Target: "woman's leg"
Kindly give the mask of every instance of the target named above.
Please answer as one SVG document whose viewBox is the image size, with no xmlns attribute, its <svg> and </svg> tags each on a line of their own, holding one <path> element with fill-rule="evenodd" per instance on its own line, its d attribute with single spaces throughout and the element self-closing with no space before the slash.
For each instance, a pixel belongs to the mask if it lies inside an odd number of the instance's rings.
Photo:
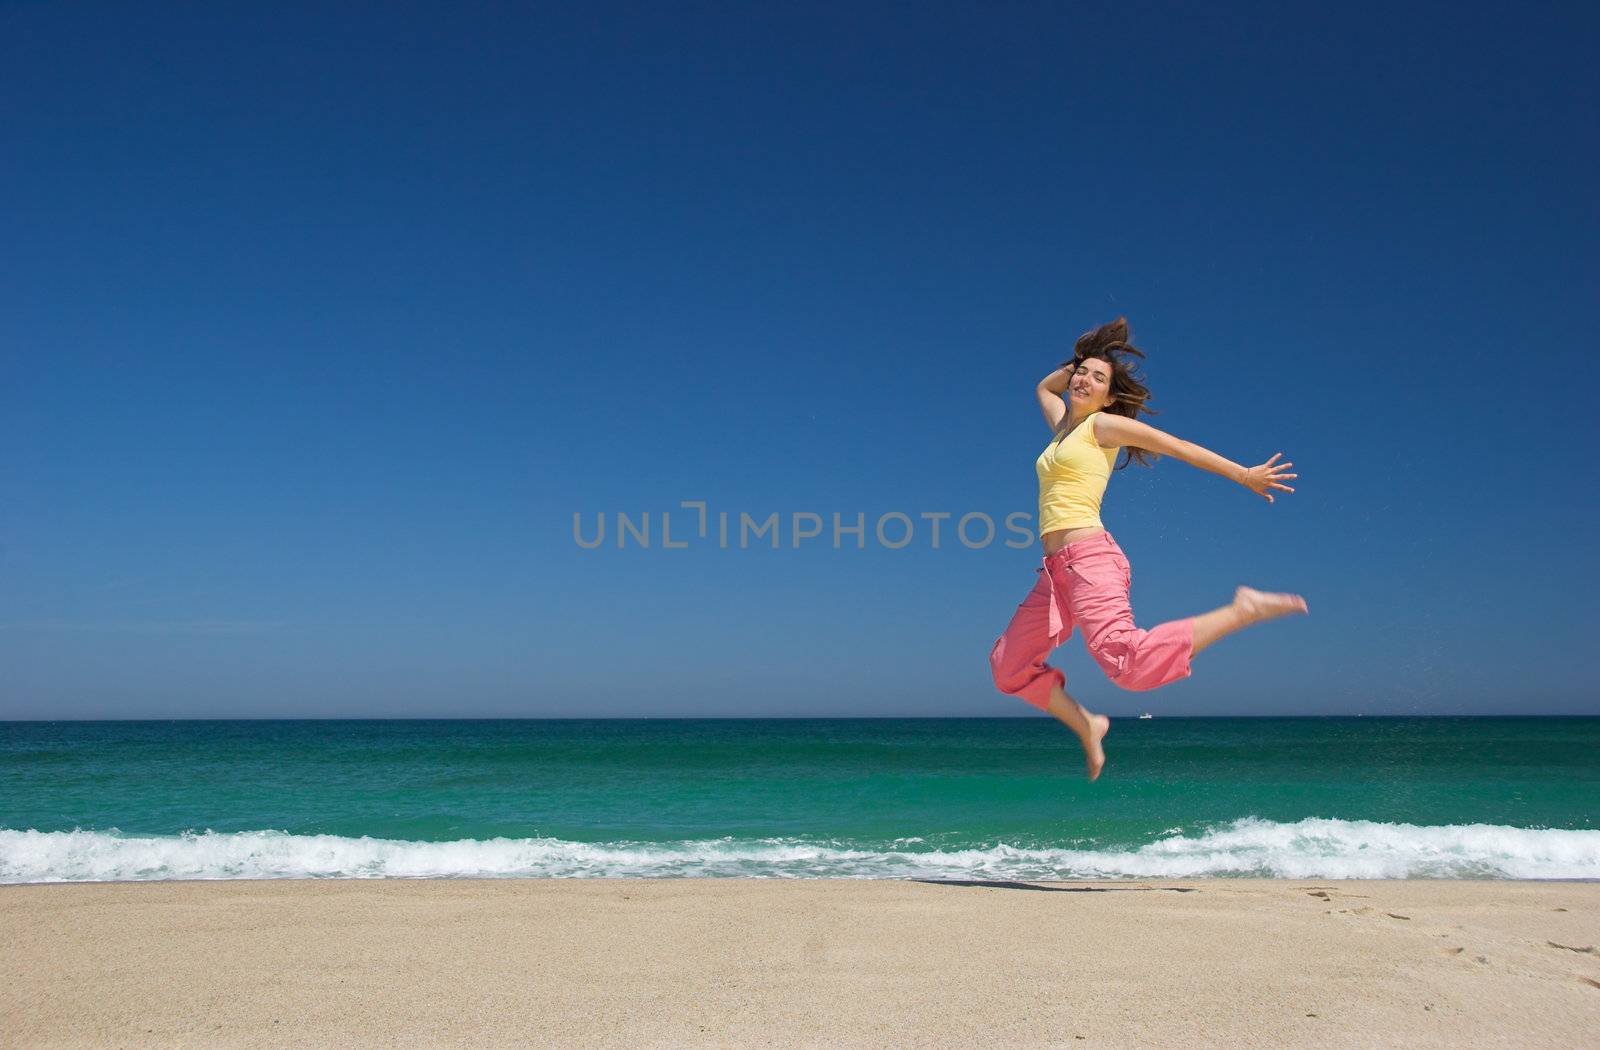
<svg viewBox="0 0 1600 1050">
<path fill-rule="evenodd" d="M 1231 604 L 1197 616 L 1168 622 L 1147 630 L 1135 627 L 1129 597 L 1131 570 L 1120 549 L 1108 546 L 1074 561 L 1070 570 L 1074 576 L 1072 613 L 1091 653 L 1115 684 L 1129 690 L 1150 690 L 1190 675 L 1192 656 L 1220 639 L 1251 625 L 1294 613 L 1307 611 L 1306 601 L 1298 595 L 1261 592 L 1241 586 Z"/>
<path fill-rule="evenodd" d="M 1232 603 L 1193 618 L 1193 653 L 1197 653 L 1218 640 L 1251 625 L 1294 613 L 1307 613 L 1308 608 L 1304 598 L 1296 594 L 1259 592 L 1250 588 L 1239 587 Z"/>
<path fill-rule="evenodd" d="M 1033 588 L 1016 610 L 1004 632 L 992 646 L 989 659 L 994 683 L 1001 692 L 1017 696 L 1041 710 L 1049 710 L 1052 689 L 1064 686 L 1064 674 L 1046 662 L 1050 654 L 1071 629 L 1068 624 L 1059 637 L 1050 635 L 1049 612 L 1052 582 L 1047 573 L 1040 572 Z"/>
<path fill-rule="evenodd" d="M 1051 690 L 1048 711 L 1077 735 L 1085 751 L 1088 778 L 1091 782 L 1097 779 L 1105 763 L 1102 741 L 1109 729 L 1109 717 L 1091 712 L 1065 693 L 1059 685 Z"/>
<path fill-rule="evenodd" d="M 991 649 L 990 662 L 995 685 L 1003 692 L 1018 696 L 1034 706 L 1044 709 L 1074 732 L 1084 749 L 1089 781 L 1099 776 L 1105 762 L 1102 740 L 1110 727 L 1107 716 L 1091 712 L 1065 693 L 1063 672 L 1045 662 L 1051 652 L 1072 630 L 1070 619 L 1059 634 L 1052 636 L 1049 630 L 1049 604 L 1054 583 L 1048 573 L 1041 572 L 1032 591 L 1018 608 L 1006 630 Z"/>
<path fill-rule="evenodd" d="M 1145 630 L 1136 626 L 1130 604 L 1131 570 L 1120 549 L 1108 542 L 1100 547 L 1087 549 L 1070 563 L 1072 617 L 1084 636 L 1088 651 L 1116 686 L 1130 690 L 1150 690 L 1188 676 L 1193 648 L 1193 626 L 1190 618 L 1166 622 Z"/>
</svg>

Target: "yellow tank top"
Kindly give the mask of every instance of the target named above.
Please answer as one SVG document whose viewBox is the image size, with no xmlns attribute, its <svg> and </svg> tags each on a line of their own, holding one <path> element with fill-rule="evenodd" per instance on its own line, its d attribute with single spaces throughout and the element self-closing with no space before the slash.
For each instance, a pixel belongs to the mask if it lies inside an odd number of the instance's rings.
<svg viewBox="0 0 1600 1050">
<path fill-rule="evenodd" d="M 1041 536 L 1055 530 L 1086 527 L 1103 527 L 1099 515 L 1100 504 L 1118 452 L 1116 448 L 1102 448 L 1095 439 L 1093 421 L 1095 413 L 1091 413 L 1064 437 L 1054 438 L 1036 461 L 1036 470 L 1039 480 L 1039 532 Z"/>
</svg>

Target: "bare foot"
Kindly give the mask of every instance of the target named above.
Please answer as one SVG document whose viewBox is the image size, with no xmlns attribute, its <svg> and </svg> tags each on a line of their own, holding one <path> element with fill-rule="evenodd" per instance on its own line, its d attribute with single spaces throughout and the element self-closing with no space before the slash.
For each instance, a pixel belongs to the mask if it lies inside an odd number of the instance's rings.
<svg viewBox="0 0 1600 1050">
<path fill-rule="evenodd" d="M 1109 717 L 1089 711 L 1057 686 L 1052 691 L 1048 711 L 1078 736 L 1086 755 L 1088 778 L 1091 782 L 1098 778 L 1105 763 L 1105 757 L 1101 741 L 1109 730 Z"/>
<path fill-rule="evenodd" d="M 1236 591 L 1233 604 L 1247 624 L 1262 622 L 1295 613 L 1308 613 L 1306 600 L 1299 595 L 1284 593 L 1268 593 L 1241 586 Z"/>
<path fill-rule="evenodd" d="M 1099 714 L 1089 714 L 1090 731 L 1088 736 L 1080 738 L 1086 754 L 1088 779 L 1092 782 L 1098 778 L 1105 763 L 1105 756 L 1101 741 L 1109 730 L 1109 717 Z"/>
</svg>

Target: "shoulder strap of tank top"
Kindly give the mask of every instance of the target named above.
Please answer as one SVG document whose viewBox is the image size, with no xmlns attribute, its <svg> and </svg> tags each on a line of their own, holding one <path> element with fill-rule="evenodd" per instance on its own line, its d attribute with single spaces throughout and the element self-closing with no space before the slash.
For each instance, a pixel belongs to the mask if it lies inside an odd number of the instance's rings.
<svg viewBox="0 0 1600 1050">
<path fill-rule="evenodd" d="M 1059 442 L 1063 442 L 1081 429 L 1084 423 L 1093 419 L 1094 415 L 1098 414 L 1098 411 L 1077 422 L 1072 428 L 1060 432 L 1052 440 L 1052 444 Z"/>
<path fill-rule="evenodd" d="M 1093 429 L 1093 425 L 1095 417 L 1100 414 L 1100 410 L 1096 410 L 1079 423 L 1077 429 L 1085 429 L 1085 424 L 1087 426 L 1085 435 L 1088 441 L 1097 448 L 1099 447 L 1098 439 Z"/>
</svg>

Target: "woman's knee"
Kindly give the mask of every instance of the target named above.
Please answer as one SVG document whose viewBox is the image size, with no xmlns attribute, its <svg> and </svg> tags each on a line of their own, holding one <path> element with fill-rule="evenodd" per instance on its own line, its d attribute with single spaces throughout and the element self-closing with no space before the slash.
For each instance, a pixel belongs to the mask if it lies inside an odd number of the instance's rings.
<svg viewBox="0 0 1600 1050">
<path fill-rule="evenodd" d="M 1111 682 L 1120 688 L 1131 691 L 1139 691 L 1146 687 L 1140 685 L 1134 670 L 1137 659 L 1138 630 L 1120 627 L 1103 633 L 1089 646 L 1091 654 Z"/>
<path fill-rule="evenodd" d="M 1124 644 L 1113 645 L 1111 655 L 1115 666 L 1107 666 L 1107 675 L 1115 685 L 1124 690 L 1139 692 L 1152 690 L 1189 675 L 1189 654 L 1177 633 L 1139 630 L 1128 635 Z"/>
<path fill-rule="evenodd" d="M 1125 665 L 1114 674 L 1109 677 L 1112 683 L 1124 691 L 1141 692 L 1154 688 L 1154 685 L 1131 673 L 1131 669 Z"/>
<path fill-rule="evenodd" d="M 991 648 L 989 655 L 989 663 L 994 684 L 1003 692 L 1010 692 L 1007 686 L 1013 677 L 1013 670 L 1009 667 L 1005 654 L 1005 640 L 1003 636 L 995 642 Z"/>
<path fill-rule="evenodd" d="M 990 651 L 989 660 L 992 678 L 997 689 L 1006 693 L 1016 693 L 1025 686 L 1035 676 L 1030 662 L 1009 655 L 1006 640 L 1003 636 L 995 642 Z"/>
</svg>

